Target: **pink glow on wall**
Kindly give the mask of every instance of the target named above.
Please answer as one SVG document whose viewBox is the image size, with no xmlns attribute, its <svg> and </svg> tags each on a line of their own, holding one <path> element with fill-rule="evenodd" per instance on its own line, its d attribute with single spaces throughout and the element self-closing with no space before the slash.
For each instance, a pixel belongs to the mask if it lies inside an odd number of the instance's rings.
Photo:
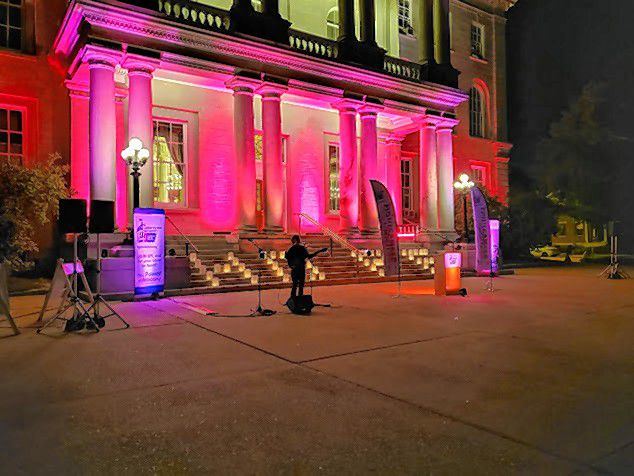
<svg viewBox="0 0 634 476">
<path fill-rule="evenodd" d="M 240 179 L 240 171 L 236 169 L 233 156 L 232 133 L 233 116 L 230 102 L 224 108 L 218 103 L 209 106 L 210 117 L 205 118 L 201 117 L 199 146 L 200 156 L 198 177 L 191 177 L 192 182 L 197 180 L 200 192 L 200 218 L 203 223 L 204 227 L 212 231 L 233 231 L 238 225 L 238 196 L 237 183 Z M 212 121 L 217 124 L 226 124 L 230 129 L 204 126 L 207 120 Z"/>
</svg>

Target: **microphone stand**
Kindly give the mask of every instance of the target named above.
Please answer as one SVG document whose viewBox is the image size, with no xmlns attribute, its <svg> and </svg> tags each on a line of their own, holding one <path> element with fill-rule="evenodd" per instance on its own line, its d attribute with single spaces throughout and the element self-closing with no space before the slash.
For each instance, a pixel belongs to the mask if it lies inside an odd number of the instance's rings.
<svg viewBox="0 0 634 476">
<path fill-rule="evenodd" d="M 265 309 L 262 307 L 261 288 L 261 272 L 262 271 L 258 270 L 258 285 L 257 289 L 258 299 L 258 304 L 256 309 L 252 313 L 249 317 L 262 316 L 270 317 L 278 312 L 270 309 Z M 266 252 L 251 238 L 245 239 L 252 244 L 257 248 L 259 256 L 266 256 Z"/>
</svg>

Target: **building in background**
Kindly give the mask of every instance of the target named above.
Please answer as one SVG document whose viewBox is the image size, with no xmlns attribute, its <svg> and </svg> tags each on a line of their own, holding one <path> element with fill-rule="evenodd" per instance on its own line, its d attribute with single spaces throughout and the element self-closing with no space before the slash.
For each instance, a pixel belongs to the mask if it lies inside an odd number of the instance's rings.
<svg viewBox="0 0 634 476">
<path fill-rule="evenodd" d="M 323 225 L 352 237 L 375 237 L 379 226 L 368 180 L 373 177 L 387 183 L 400 215 L 420 226 L 422 241 L 433 242 L 440 233 L 455 233 L 453 176 L 465 171 L 503 202 L 508 192 L 506 124 L 505 10 L 514 2 L 497 0 L 323 0 L 199 0 L 70 0 L 0 0 L 0 66 L 5 73 L 0 80 L 0 157 L 14 157 L 28 164 L 59 150 L 71 162 L 71 185 L 80 198 L 115 200 L 119 228 L 128 228 L 132 202 L 129 173 L 119 154 L 131 137 L 140 137 L 154 155 L 141 172 L 141 205 L 163 207 L 174 222 L 187 234 L 236 233 L 288 233 L 299 231 L 301 213 L 320 225 L 305 224 L 303 231 L 318 231 Z"/>
</svg>

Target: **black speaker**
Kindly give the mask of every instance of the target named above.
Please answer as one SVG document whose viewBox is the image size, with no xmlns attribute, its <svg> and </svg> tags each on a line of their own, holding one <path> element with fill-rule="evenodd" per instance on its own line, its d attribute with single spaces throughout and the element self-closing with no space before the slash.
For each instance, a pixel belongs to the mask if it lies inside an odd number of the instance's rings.
<svg viewBox="0 0 634 476">
<path fill-rule="evenodd" d="M 315 306 L 311 295 L 304 295 L 302 296 L 298 296 L 294 298 L 290 297 L 286 304 L 290 311 L 295 314 L 302 315 L 307 315 L 311 314 L 312 310 Z"/>
<path fill-rule="evenodd" d="M 114 214 L 115 206 L 114 201 L 96 200 L 92 200 L 90 206 L 90 212 L 89 233 L 113 233 L 115 226 L 115 212 Z"/>
<path fill-rule="evenodd" d="M 58 221 L 59 225 L 59 231 L 64 234 L 71 233 L 85 233 L 87 230 L 87 204 L 86 200 L 80 199 L 61 199 L 59 203 L 59 217 Z"/>
</svg>

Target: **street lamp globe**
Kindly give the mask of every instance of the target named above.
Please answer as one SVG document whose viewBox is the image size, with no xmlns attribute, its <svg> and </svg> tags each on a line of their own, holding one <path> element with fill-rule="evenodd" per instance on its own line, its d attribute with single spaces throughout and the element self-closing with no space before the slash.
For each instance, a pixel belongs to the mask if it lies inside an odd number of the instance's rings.
<svg viewBox="0 0 634 476">
<path fill-rule="evenodd" d="M 463 200 L 463 238 L 466 244 L 469 242 L 469 235 L 467 211 L 467 195 L 471 189 L 476 185 L 465 172 L 459 176 L 459 180 L 454 183 L 454 188 L 460 192 L 462 196 Z"/>
<path fill-rule="evenodd" d="M 145 148 L 143 142 L 138 138 L 134 137 L 129 140 L 128 147 L 121 152 L 121 157 L 132 170 L 131 175 L 133 178 L 133 208 L 139 208 L 140 198 L 140 188 L 139 184 L 140 170 L 146 163 L 150 157 L 150 153 L 149 149 Z"/>
</svg>

